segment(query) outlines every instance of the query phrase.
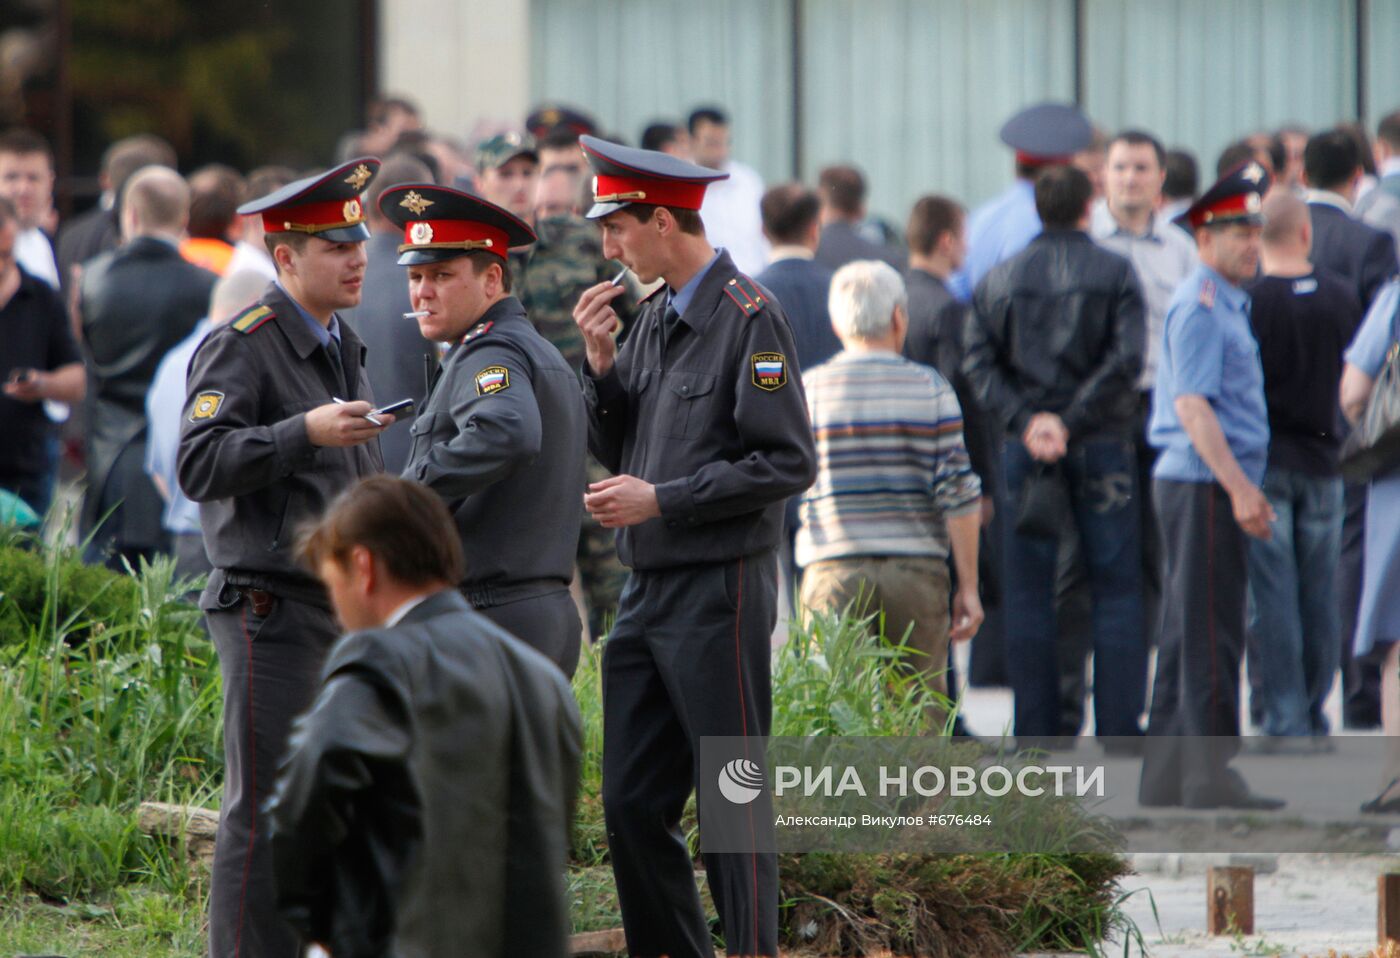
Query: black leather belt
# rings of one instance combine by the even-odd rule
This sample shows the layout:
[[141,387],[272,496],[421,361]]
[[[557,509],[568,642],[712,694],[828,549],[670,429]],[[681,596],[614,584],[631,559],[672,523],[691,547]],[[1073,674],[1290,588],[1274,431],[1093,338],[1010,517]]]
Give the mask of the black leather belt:
[[460,586],[461,593],[475,609],[488,608],[520,600],[544,596],[568,589],[568,583],[555,579],[531,579],[494,583],[465,583]]

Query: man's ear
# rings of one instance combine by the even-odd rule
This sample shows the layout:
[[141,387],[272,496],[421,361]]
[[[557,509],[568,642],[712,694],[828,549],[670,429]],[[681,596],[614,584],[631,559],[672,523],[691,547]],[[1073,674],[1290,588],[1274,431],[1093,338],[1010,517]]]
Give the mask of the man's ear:
[[663,237],[669,236],[676,228],[676,222],[669,210],[664,207],[656,206],[653,212],[653,222],[659,235]]
[[286,244],[274,245],[273,256],[278,272],[293,272],[294,261],[292,248]]
[[373,591],[376,586],[377,566],[375,558],[368,548],[363,545],[356,545],[351,548],[349,555],[350,565],[355,574],[355,580],[360,591],[367,593]]

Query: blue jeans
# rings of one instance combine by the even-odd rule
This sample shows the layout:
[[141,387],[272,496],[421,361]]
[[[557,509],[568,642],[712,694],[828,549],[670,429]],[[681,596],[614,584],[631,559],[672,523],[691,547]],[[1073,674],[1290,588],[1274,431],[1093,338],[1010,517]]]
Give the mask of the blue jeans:
[[[1103,736],[1140,735],[1139,719],[1145,704],[1147,652],[1144,627],[1139,496],[1134,446],[1127,440],[1093,439],[1072,442],[1062,464],[1089,579],[1093,603],[1094,695],[1096,734]],[[1022,484],[1035,463],[1019,440],[1008,438],[1003,447],[1004,481],[1000,508],[1005,519],[1006,551],[1007,662],[1014,694],[1014,733],[1018,738],[1059,735],[1060,711],[1055,595],[1057,539],[1021,535],[1014,528]]]
[[1336,619],[1335,581],[1340,555],[1343,508],[1343,482],[1338,477],[1315,477],[1270,466],[1261,487],[1276,513],[1270,542],[1250,538],[1248,550],[1248,636],[1251,668],[1257,663],[1261,679],[1263,732],[1273,736],[1326,735],[1329,727],[1321,709],[1335,676],[1341,648]]

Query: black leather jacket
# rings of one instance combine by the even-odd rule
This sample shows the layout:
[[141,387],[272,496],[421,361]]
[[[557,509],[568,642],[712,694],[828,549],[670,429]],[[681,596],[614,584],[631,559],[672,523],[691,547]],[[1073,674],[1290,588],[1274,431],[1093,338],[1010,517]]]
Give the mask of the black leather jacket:
[[993,269],[978,286],[973,297],[974,316],[966,328],[963,370],[982,404],[1010,435],[1020,436],[1035,412],[1054,412],[1060,416],[1074,438],[1105,434],[1126,436],[1132,429],[1139,396],[1135,384],[1142,368],[1145,343],[1144,302],[1135,272],[1127,259],[1099,247],[1080,230],[1047,230],[1032,240],[1027,249]]
[[268,810],[279,909],[304,940],[325,943],[335,958],[459,958],[563,958],[568,953],[569,911],[564,878],[582,742],[580,715],[567,682],[554,664],[474,612],[454,589],[428,596],[395,626],[353,633],[334,646],[324,669],[322,691],[296,724]]

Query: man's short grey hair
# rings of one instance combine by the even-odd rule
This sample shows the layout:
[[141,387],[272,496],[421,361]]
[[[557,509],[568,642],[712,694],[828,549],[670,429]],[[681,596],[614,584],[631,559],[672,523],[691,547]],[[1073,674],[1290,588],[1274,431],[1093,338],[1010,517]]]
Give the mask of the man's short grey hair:
[[907,294],[903,280],[894,268],[882,261],[866,260],[848,263],[836,272],[831,282],[828,305],[832,325],[839,337],[868,340],[882,338],[890,333],[895,307],[907,308]]
[[268,285],[267,276],[252,269],[241,269],[222,276],[212,289],[208,316],[215,325],[231,320],[246,308],[255,304]]

